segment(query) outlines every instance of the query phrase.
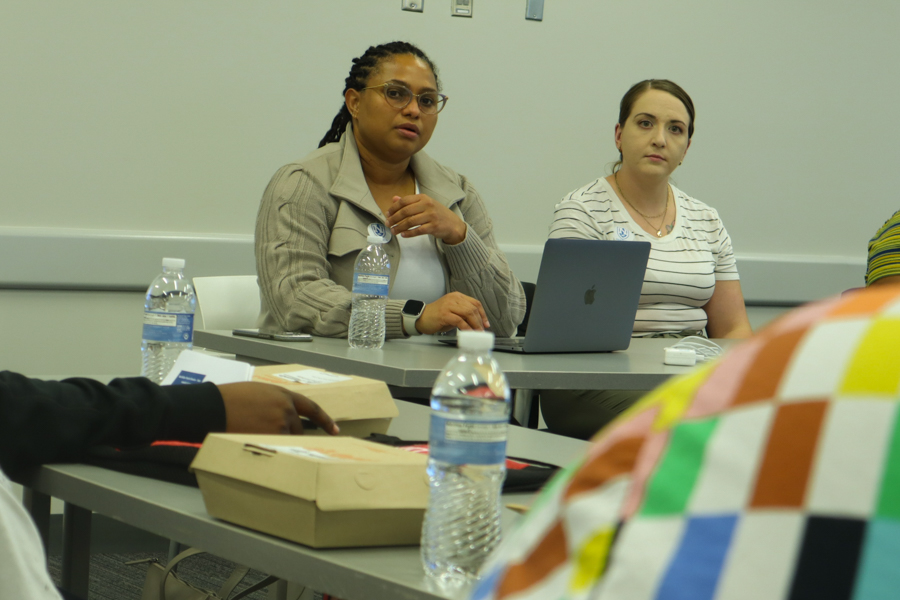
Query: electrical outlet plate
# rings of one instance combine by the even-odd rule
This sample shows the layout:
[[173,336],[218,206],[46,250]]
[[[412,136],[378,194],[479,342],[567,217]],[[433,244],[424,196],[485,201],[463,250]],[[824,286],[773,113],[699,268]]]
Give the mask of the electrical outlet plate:
[[531,20],[542,21],[543,15],[544,0],[526,0],[526,20]]
[[466,17],[472,17],[473,4],[474,0],[451,0],[451,13],[453,16]]
[[419,12],[423,12],[424,6],[424,0],[401,0],[401,6],[402,10],[406,11]]

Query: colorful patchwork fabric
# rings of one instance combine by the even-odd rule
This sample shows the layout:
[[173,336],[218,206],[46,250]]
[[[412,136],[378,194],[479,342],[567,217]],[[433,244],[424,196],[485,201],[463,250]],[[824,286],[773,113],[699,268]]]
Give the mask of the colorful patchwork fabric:
[[900,211],[897,211],[876,233],[869,243],[866,279],[867,286],[886,276],[900,276]]
[[836,599],[873,600],[900,598],[900,302],[900,285],[874,288],[793,311],[722,357],[658,388],[598,435],[584,460],[554,478],[489,563],[473,599],[707,600]]

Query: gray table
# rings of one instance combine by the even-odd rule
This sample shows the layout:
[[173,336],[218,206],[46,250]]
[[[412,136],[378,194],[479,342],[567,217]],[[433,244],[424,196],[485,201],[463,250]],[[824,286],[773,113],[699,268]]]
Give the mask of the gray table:
[[[220,330],[206,331],[194,331],[194,345],[236,355],[237,359],[256,364],[301,364],[340,373],[372,378],[400,388],[429,389],[446,364],[456,353],[456,348],[438,342],[433,336],[424,336],[403,340],[390,340],[379,350],[351,349],[346,339],[316,338],[311,342],[278,342],[232,335],[230,331]],[[541,354],[493,353],[515,393],[514,415],[520,423],[537,425],[531,409],[532,389],[612,389],[651,390],[673,375],[687,372],[689,368],[663,365],[664,349],[677,341],[672,339],[645,339],[635,338],[627,351],[603,353]]]
[[[278,342],[231,335],[230,331],[197,331],[193,332],[195,346],[237,355],[238,359],[256,363],[301,364],[337,372],[379,379],[393,386],[413,388],[430,388],[445,365],[456,353],[456,348],[437,342],[431,335],[404,340],[389,340],[381,350],[351,349],[346,340],[316,337],[313,342]],[[671,339],[633,339],[629,349],[623,352],[559,354],[518,354],[495,351],[494,355],[513,389],[652,389],[673,375],[686,372],[688,368],[663,365],[664,348],[676,342]]]
[[[402,547],[317,550],[213,519],[206,513],[201,494],[197,489],[134,476],[85,465],[55,465],[43,467],[25,483],[30,489],[27,501],[41,530],[45,531],[50,495],[66,501],[63,565],[63,587],[72,592],[87,598],[89,537],[91,510],[129,524],[207,551],[219,556],[347,600],[430,599],[443,597],[427,588],[420,562],[418,547]],[[508,447],[508,454],[564,465],[584,452],[587,442],[511,426]],[[401,414],[392,423],[389,433],[408,439],[424,439],[427,434],[428,408],[400,401]],[[504,496],[507,502],[528,502],[529,495]],[[516,516],[512,511],[504,510],[504,524],[508,525]]]

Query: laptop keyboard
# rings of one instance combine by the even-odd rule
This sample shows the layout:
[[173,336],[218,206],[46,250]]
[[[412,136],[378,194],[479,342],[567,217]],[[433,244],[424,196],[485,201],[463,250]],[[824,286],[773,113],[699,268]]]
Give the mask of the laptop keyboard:
[[525,337],[514,337],[512,338],[495,338],[494,343],[494,347],[511,348],[520,348],[524,346]]
[[[495,338],[494,343],[494,348],[515,349],[520,349],[524,347],[525,337],[520,337],[504,338]],[[449,345],[456,346],[457,342],[456,336],[441,336],[437,336],[439,342]]]

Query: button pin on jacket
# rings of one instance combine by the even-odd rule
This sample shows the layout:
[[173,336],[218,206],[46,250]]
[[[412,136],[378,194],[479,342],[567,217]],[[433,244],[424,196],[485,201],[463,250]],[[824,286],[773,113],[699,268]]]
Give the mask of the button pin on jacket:
[[371,223],[368,227],[368,235],[374,235],[379,237],[386,243],[390,241],[392,235],[385,225],[381,223]]

